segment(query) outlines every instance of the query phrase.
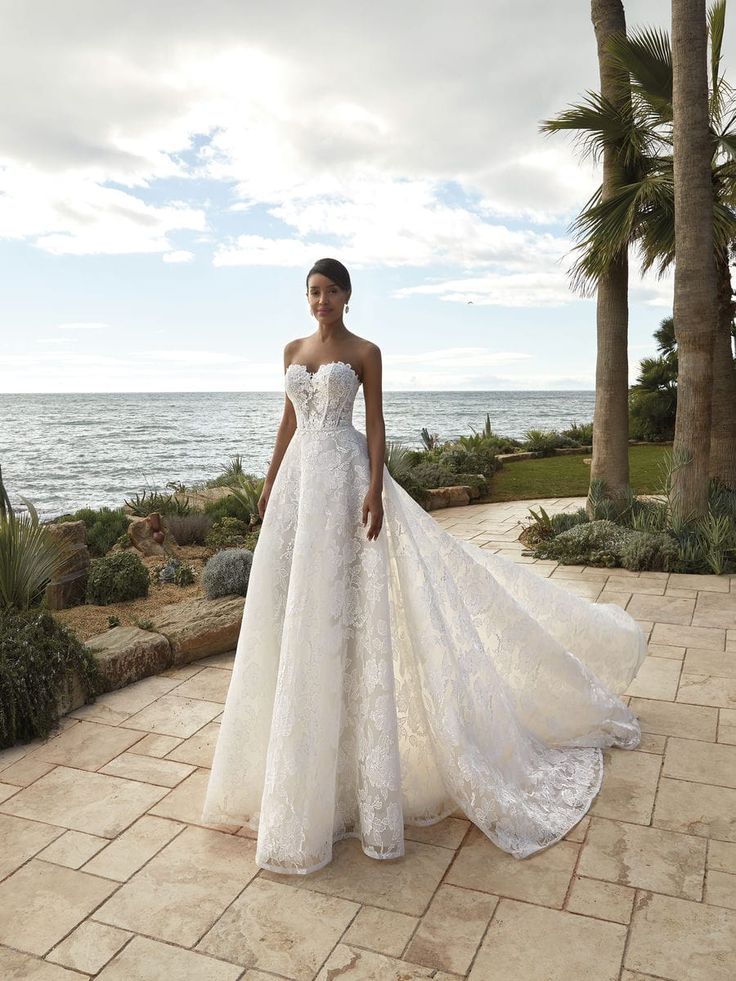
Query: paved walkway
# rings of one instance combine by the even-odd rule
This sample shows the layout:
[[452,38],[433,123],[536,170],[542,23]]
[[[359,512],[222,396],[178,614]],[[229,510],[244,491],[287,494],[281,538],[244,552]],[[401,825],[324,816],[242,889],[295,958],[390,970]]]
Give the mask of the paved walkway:
[[[522,558],[517,536],[528,505],[517,502],[443,510],[434,517],[452,533],[513,557],[592,600],[616,602],[629,610],[648,632],[650,654],[626,697],[642,721],[643,739],[637,751],[607,750],[604,784],[589,813],[563,841],[520,862],[498,849],[459,814],[429,829],[408,828],[405,858],[381,863],[363,855],[355,838],[336,844],[332,864],[303,879],[257,870],[252,832],[240,829],[216,830],[197,823],[232,664],[232,654],[212,658],[135,683],[71,714],[55,738],[0,753],[0,978],[28,981],[67,981],[90,977],[113,981],[264,981],[275,978],[353,981],[470,978],[474,981],[732,981],[736,976],[736,577],[688,576],[564,566]],[[545,502],[552,511],[578,507],[582,500]]]

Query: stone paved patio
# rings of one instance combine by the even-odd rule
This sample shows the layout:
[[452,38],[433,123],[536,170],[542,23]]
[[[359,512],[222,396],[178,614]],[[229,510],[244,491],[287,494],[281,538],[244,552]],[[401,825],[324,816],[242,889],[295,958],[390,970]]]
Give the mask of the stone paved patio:
[[[93,977],[109,981],[222,981],[399,979],[468,977],[474,981],[732,981],[736,976],[736,577],[643,574],[536,562],[521,555],[518,524],[534,501],[448,509],[433,516],[452,533],[518,560],[591,600],[621,604],[642,624],[649,638],[649,656],[625,697],[642,720],[643,739],[637,751],[607,750],[604,784],[589,813],[565,840],[521,862],[501,851],[459,814],[429,829],[406,828],[406,856],[394,862],[377,862],[364,856],[354,838],[336,844],[333,863],[304,879],[257,870],[251,831],[203,826],[198,821],[233,655],[219,656],[143,680],[70,714],[55,737],[0,753],[0,979],[60,981]],[[551,511],[576,508],[582,498],[543,502]]]

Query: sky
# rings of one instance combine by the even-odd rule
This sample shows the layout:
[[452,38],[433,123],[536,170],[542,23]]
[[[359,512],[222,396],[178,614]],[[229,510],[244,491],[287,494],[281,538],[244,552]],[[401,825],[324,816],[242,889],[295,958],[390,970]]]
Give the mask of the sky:
[[[573,259],[570,223],[600,181],[600,164],[581,160],[570,134],[541,134],[538,125],[599,86],[594,34],[587,0],[481,0],[305,4],[186,0],[0,0],[0,324],[0,393],[282,390],[283,346],[316,330],[305,300],[305,275],[316,259],[332,255],[348,265],[354,286],[346,326],[381,347],[384,390],[593,389],[595,373],[595,300],[571,292],[569,270]],[[635,382],[640,359],[657,353],[652,333],[672,309],[672,277],[642,276],[633,260],[630,297],[630,382]],[[670,26],[668,0],[625,1],[628,26]],[[728,15],[724,53],[728,70],[732,21]]]

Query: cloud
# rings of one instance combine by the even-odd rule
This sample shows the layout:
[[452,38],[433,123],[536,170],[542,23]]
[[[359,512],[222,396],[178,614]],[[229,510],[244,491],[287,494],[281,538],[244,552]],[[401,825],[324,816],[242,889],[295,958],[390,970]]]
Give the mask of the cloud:
[[176,250],[171,252],[163,254],[162,259],[165,263],[175,264],[190,263],[194,258],[194,253],[186,250]]
[[110,328],[110,324],[103,322],[72,322],[70,323],[62,323],[57,325],[57,329],[62,330],[97,330]]

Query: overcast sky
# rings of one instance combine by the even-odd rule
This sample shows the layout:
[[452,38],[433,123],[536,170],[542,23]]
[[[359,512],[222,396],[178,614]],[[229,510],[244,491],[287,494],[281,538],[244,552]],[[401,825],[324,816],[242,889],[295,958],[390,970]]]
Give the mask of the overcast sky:
[[[540,135],[538,124],[599,85],[589,0],[487,0],[319,3],[164,0],[0,0],[0,392],[277,390],[283,386],[282,349],[287,341],[316,329],[306,307],[304,276],[317,257],[336,256],[349,267],[354,283],[347,326],[382,347],[385,389],[557,389],[594,387],[596,302],[570,293],[570,222],[601,179],[593,163],[580,163],[569,135]],[[630,380],[634,382],[639,360],[655,351],[651,333],[671,310],[671,279],[641,278],[633,267],[630,302]],[[670,26],[668,0],[626,1],[627,24]],[[734,26],[729,16],[725,49],[727,69]]]

